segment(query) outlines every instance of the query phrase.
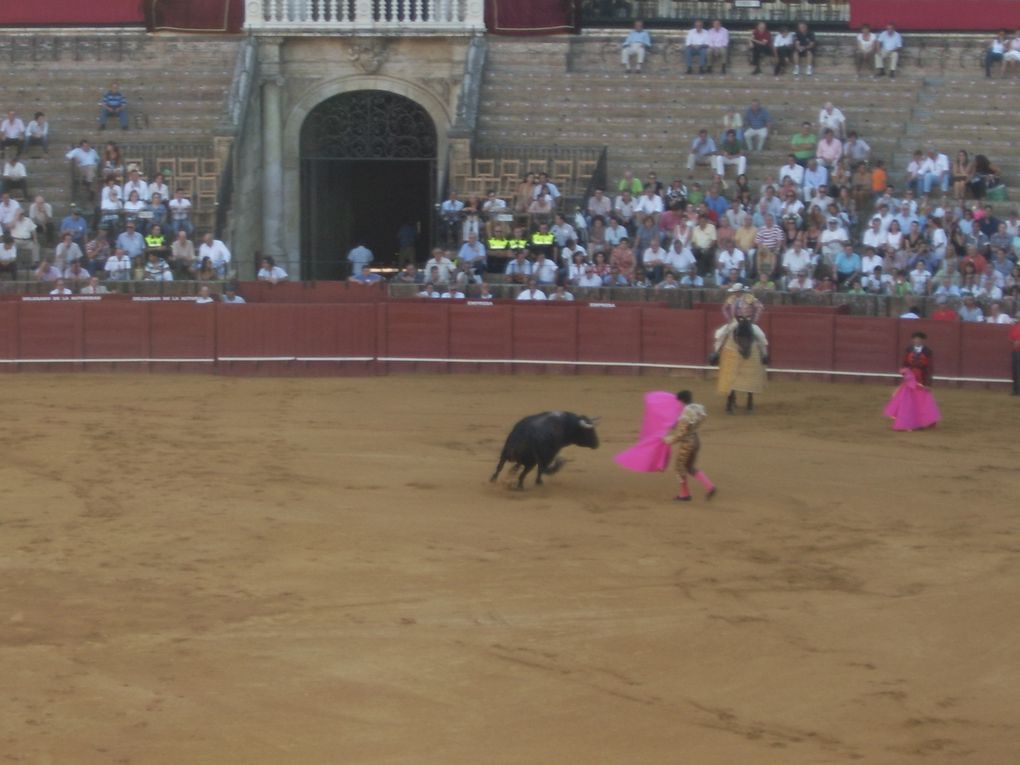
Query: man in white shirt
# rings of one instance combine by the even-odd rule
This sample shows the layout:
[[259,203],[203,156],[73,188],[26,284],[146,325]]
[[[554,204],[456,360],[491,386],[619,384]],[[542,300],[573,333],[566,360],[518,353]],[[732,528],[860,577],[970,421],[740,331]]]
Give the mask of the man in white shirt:
[[943,195],[948,194],[950,170],[950,161],[946,154],[936,152],[935,148],[929,148],[921,169],[922,175],[922,194],[928,195],[936,184],[941,188]]
[[541,290],[538,289],[537,282],[534,278],[529,278],[526,288],[517,295],[516,299],[520,301],[544,301],[548,299],[546,294]]
[[739,282],[746,280],[746,258],[744,253],[736,248],[732,240],[727,240],[724,245],[718,252],[716,258],[716,285],[722,285],[725,278],[732,270],[736,270]]
[[41,145],[44,155],[48,155],[49,124],[44,113],[40,111],[35,113],[34,119],[27,125],[25,133],[24,148],[26,152],[32,145]]
[[214,238],[212,232],[207,232],[204,236],[197,255],[197,260],[200,264],[204,257],[209,257],[213,267],[221,278],[225,277],[231,260],[231,254],[229,250],[223,242]]
[[72,294],[72,290],[66,287],[64,280],[61,278],[57,278],[54,283],[54,288],[48,293],[52,296],[68,296]]
[[461,267],[470,275],[480,275],[485,273],[486,267],[486,251],[485,247],[478,239],[476,233],[469,233],[467,239],[461,247],[458,253],[458,260]]
[[693,60],[696,55],[698,59],[698,74],[704,74],[707,64],[707,57],[709,45],[709,32],[704,29],[702,20],[696,20],[693,28],[688,31],[685,43],[685,58],[687,69],[687,74],[693,74]]
[[607,221],[612,211],[612,200],[605,194],[603,189],[597,188],[594,192],[593,196],[588,200],[587,211],[589,218],[593,220],[597,217],[601,217]]
[[236,286],[232,284],[228,284],[225,288],[221,300],[224,303],[237,305],[238,304],[244,304],[247,302],[244,298],[237,294],[236,290]]
[[583,274],[578,278],[576,283],[578,288],[597,288],[602,286],[602,278],[595,272],[593,264],[585,265]]
[[875,268],[880,268],[883,264],[883,258],[881,252],[871,246],[866,247],[861,260],[861,273],[866,277],[874,273]]
[[84,295],[90,295],[94,296],[108,294],[109,290],[105,286],[101,284],[99,278],[95,276],[91,276],[87,284],[81,288],[79,294]]
[[883,251],[887,243],[887,236],[886,232],[882,230],[882,222],[880,216],[876,216],[871,219],[870,227],[864,233],[862,237],[862,244],[866,247],[871,247],[877,252]]
[[855,131],[850,131],[844,144],[844,156],[848,157],[855,164],[869,159],[871,148],[869,144],[858,136]]
[[780,168],[778,174],[778,180],[781,185],[786,178],[791,179],[798,190],[802,187],[804,178],[804,168],[798,164],[794,154],[789,154],[787,163]]
[[20,189],[25,198],[29,197],[27,182],[27,171],[24,164],[19,158],[15,159],[7,158],[4,163],[2,173],[2,190],[9,193],[16,189]]
[[556,282],[557,269],[556,265],[553,261],[546,257],[544,253],[540,252],[536,255],[531,271],[532,279],[542,285],[552,285]]
[[856,36],[855,45],[855,64],[858,77],[872,68],[874,59],[878,46],[877,38],[872,32],[870,26],[866,25],[862,25],[860,33]]
[[531,276],[533,269],[531,261],[527,259],[527,251],[523,250],[518,250],[515,255],[507,264],[505,269],[505,273],[514,283],[524,283]]
[[836,259],[843,250],[845,244],[849,243],[849,235],[846,229],[841,226],[839,218],[831,217],[827,221],[826,230],[821,233],[820,241],[821,254],[830,266],[834,266]]
[[647,51],[651,49],[651,42],[649,34],[644,28],[641,19],[634,22],[634,27],[629,33],[621,45],[621,59],[625,71],[629,73],[631,69],[630,58],[636,58],[636,71],[640,74]]
[[643,223],[644,220],[650,217],[656,226],[659,218],[664,209],[662,198],[656,193],[653,186],[649,183],[645,188],[644,193],[640,196],[635,205],[635,213]]
[[148,201],[150,197],[149,186],[141,178],[138,170],[132,170],[129,174],[129,179],[124,185],[122,189],[122,200],[129,200],[131,191],[138,191],[139,200]]
[[104,268],[107,274],[108,279],[115,281],[126,281],[130,279],[132,266],[131,261],[126,252],[121,249],[117,249],[106,261]]
[[828,172],[825,166],[820,164],[816,158],[812,158],[808,163],[804,171],[803,192],[803,197],[805,201],[809,201],[815,194],[818,188],[828,186]]
[[190,200],[186,198],[185,194],[183,189],[176,189],[174,198],[169,201],[167,205],[171,219],[169,227],[174,237],[181,230],[185,231],[189,239],[192,238],[194,230],[190,219],[190,215],[192,206]]
[[714,73],[716,64],[720,64],[720,73],[725,74],[727,70],[729,39],[729,32],[722,24],[721,19],[714,19],[708,32],[708,55],[709,71]]
[[783,253],[782,260],[782,270],[789,276],[795,275],[802,271],[806,272],[812,265],[812,254],[810,250],[806,249],[795,243]]
[[78,146],[70,150],[65,156],[74,165],[81,181],[90,188],[96,179],[96,172],[99,162],[99,156],[86,140],[82,140]]
[[786,287],[789,292],[797,292],[810,291],[814,289],[814,281],[808,275],[807,270],[802,270],[788,278]]
[[678,274],[683,274],[688,272],[692,268],[696,268],[698,262],[692,252],[680,238],[675,238],[667,256],[667,264],[670,269]]
[[631,223],[634,217],[636,207],[636,203],[629,190],[625,190],[621,195],[617,197],[614,203],[614,214],[625,226]]
[[660,236],[653,236],[649,247],[644,250],[641,263],[647,275],[655,282],[660,281],[667,264],[669,256],[668,252],[661,246]]
[[878,37],[875,58],[876,77],[884,76],[887,70],[891,78],[895,78],[896,69],[898,61],[898,55],[903,46],[902,36],[897,32],[894,23],[888,23],[885,29]]
[[8,147],[15,147],[17,156],[20,158],[24,142],[25,130],[25,126],[22,120],[17,116],[15,111],[11,110],[0,124],[0,136],[2,136],[2,142],[0,146],[5,156]]
[[0,230],[6,233],[10,230],[22,209],[19,203],[15,200],[11,199],[9,193],[3,192],[0,195]]
[[826,102],[820,111],[818,121],[819,133],[824,134],[825,130],[829,129],[833,130],[835,137],[841,140],[846,137],[845,123],[846,123],[844,114],[830,102]]

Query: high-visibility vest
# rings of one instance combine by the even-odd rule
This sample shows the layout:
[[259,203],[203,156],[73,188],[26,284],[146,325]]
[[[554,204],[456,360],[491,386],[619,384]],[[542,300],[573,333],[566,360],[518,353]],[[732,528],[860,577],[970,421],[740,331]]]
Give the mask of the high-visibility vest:
[[507,249],[509,240],[500,238],[492,238],[488,240],[487,246],[490,251],[494,250],[501,251]]
[[158,248],[164,246],[165,240],[163,236],[147,235],[145,238],[146,246],[150,248]]
[[540,232],[536,232],[532,237],[532,243],[539,246],[552,246],[555,241],[555,236],[551,233],[544,234]]
[[508,249],[516,250],[519,249],[525,249],[528,245],[527,240],[523,239],[507,239],[507,245]]

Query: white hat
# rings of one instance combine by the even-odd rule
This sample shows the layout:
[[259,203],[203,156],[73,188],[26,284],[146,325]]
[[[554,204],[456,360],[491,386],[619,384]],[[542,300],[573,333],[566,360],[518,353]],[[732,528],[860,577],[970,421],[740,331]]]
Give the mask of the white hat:
[[731,293],[740,292],[744,289],[742,283],[735,283],[729,288],[728,292]]
[[938,207],[933,211],[932,216],[936,218],[941,218],[945,217],[945,211],[942,207]]

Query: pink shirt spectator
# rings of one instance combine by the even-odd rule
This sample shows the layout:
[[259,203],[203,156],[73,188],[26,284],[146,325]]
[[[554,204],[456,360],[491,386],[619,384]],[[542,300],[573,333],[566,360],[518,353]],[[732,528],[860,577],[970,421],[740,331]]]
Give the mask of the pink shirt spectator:
[[824,139],[819,142],[816,154],[817,158],[826,165],[832,166],[839,162],[843,152],[843,147],[842,143],[839,139],[833,138],[829,140]]

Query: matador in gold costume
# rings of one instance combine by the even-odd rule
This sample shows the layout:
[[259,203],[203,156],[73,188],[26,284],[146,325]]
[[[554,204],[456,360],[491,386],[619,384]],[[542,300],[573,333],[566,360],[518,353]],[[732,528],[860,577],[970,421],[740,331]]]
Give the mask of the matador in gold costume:
[[698,404],[688,403],[670,432],[663,438],[664,442],[675,447],[675,467],[679,480],[678,494],[675,499],[679,501],[691,501],[687,477],[691,474],[706,490],[706,499],[711,499],[716,492],[716,487],[705,473],[696,467],[696,462],[700,449],[700,440],[697,429],[707,416],[705,408]]

